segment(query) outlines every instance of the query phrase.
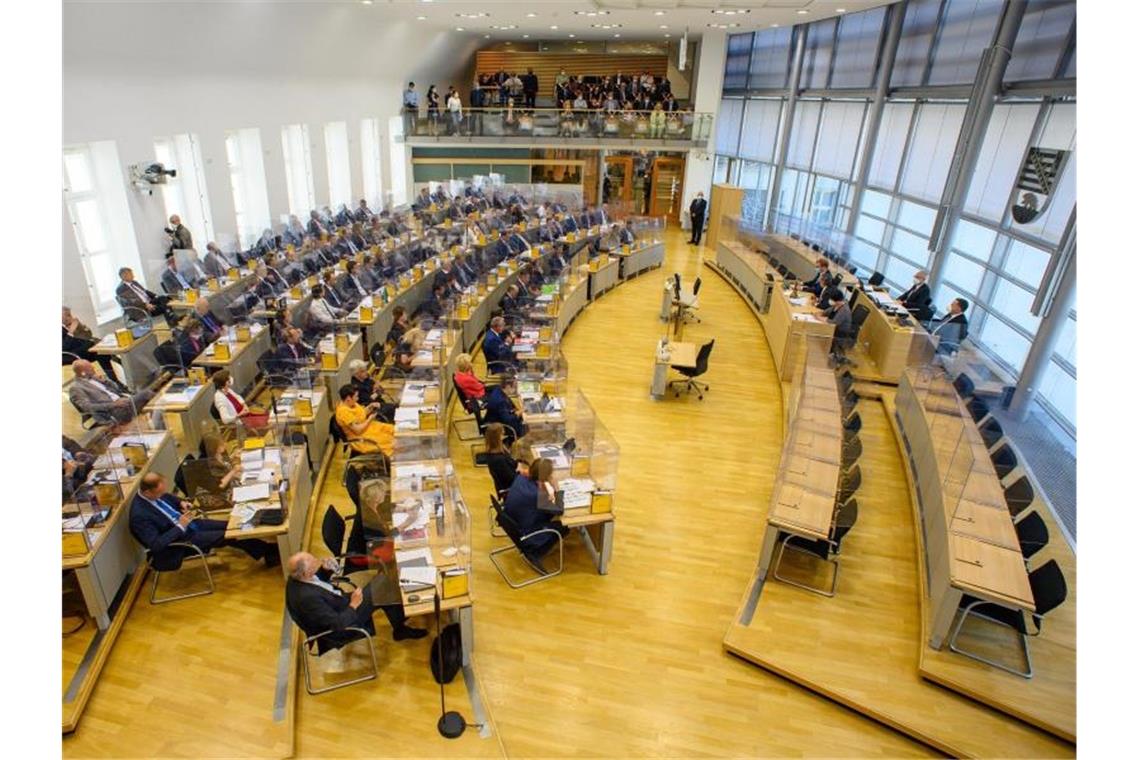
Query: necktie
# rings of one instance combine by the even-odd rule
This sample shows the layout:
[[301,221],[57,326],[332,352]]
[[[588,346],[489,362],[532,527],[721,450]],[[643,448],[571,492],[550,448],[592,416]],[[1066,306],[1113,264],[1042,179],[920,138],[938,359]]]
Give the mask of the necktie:
[[181,274],[181,273],[175,270],[175,274],[178,282],[183,289],[190,289],[190,285]]
[[209,313],[202,316],[203,325],[211,332],[219,332],[219,327],[217,323]]
[[160,498],[151,502],[155,507],[165,515],[174,523],[178,523],[180,515],[180,512],[169,504],[162,498]]
[[288,344],[290,347],[292,352],[295,359],[299,359],[299,354],[296,346],[292,344]]
[[89,382],[93,384],[97,389],[102,391],[109,397],[116,400],[119,398],[119,394],[113,391],[107,386],[101,382],[93,378],[91,378]]
[[131,280],[130,284],[133,290],[137,293],[144,303],[149,303],[150,300],[145,290],[135,282]]
[[200,344],[196,338],[191,337],[190,341],[193,352],[195,356],[199,354],[201,349],[200,348]]

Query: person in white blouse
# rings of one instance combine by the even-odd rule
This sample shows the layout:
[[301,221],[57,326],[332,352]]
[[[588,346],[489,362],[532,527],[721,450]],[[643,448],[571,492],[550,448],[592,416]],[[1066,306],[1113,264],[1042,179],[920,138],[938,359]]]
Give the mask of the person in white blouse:
[[222,369],[215,373],[211,378],[215,388],[214,399],[214,404],[221,422],[228,425],[240,421],[246,429],[257,434],[262,434],[268,424],[268,415],[265,411],[253,408],[245,400],[232,386],[232,379],[228,370]]
[[345,314],[343,310],[332,305],[326,300],[325,291],[326,285],[318,284],[311,291],[312,299],[308,311],[310,322],[316,331],[325,332],[334,329],[338,319],[343,318]]

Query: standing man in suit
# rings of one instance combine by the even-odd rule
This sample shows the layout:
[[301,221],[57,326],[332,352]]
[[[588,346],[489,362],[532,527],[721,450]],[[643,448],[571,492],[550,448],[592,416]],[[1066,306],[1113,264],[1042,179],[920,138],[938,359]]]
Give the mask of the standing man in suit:
[[256,560],[264,559],[267,568],[281,564],[278,546],[255,539],[226,539],[227,521],[193,517],[193,504],[168,493],[165,476],[151,471],[142,477],[138,491],[131,504],[129,521],[130,533],[154,556],[161,556],[173,542],[191,543],[205,553],[219,546],[232,546],[240,549]]
[[419,93],[416,91],[414,82],[409,82],[407,88],[403,93],[402,102],[402,111],[404,115],[404,134],[409,135],[413,134],[414,129],[419,110]]
[[163,316],[169,324],[173,325],[177,320],[168,305],[170,300],[169,296],[159,296],[145,288],[135,280],[132,268],[124,267],[119,270],[121,282],[116,289],[116,296],[121,306],[125,309],[129,308],[141,311],[152,317]]
[[133,420],[141,409],[153,398],[154,394],[149,390],[142,390],[132,395],[122,385],[105,377],[97,375],[93,365],[87,360],[80,359],[73,362],[72,367],[75,376],[69,388],[69,400],[81,413],[91,415],[99,423],[127,424]]
[[[347,596],[329,582],[335,569],[335,560],[327,559],[323,564],[308,552],[298,552],[288,559],[289,578],[286,588],[286,605],[290,615],[308,637],[329,631],[334,632],[317,640],[318,653],[340,648],[356,638],[358,634],[344,629],[360,628],[374,636],[375,629],[372,617],[374,610],[371,593],[366,593],[366,588],[358,588]],[[418,639],[427,636],[427,630],[414,628],[406,624],[402,603],[380,605],[392,627],[394,640]]]
[[698,192],[690,205],[690,215],[692,234],[690,244],[699,245],[704,225],[707,209],[707,201],[704,199],[703,192]]
[[530,109],[535,109],[536,97],[539,90],[539,81],[532,68],[528,68],[527,72],[522,78],[525,108]]
[[179,215],[170,215],[169,222],[171,226],[164,229],[171,239],[171,250],[180,249],[193,249],[193,244],[191,232],[182,224]]

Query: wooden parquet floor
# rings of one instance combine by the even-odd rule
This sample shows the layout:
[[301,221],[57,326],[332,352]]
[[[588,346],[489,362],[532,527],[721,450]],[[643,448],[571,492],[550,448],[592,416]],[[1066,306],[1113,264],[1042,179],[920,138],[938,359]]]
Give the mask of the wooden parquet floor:
[[[485,740],[472,730],[453,743],[435,733],[438,694],[427,667],[428,641],[392,643],[382,616],[377,623],[382,673],[379,680],[319,696],[298,695],[294,748],[299,757],[464,756],[816,756],[877,757],[930,756],[930,748],[722,651],[722,640],[755,567],[767,501],[781,445],[781,394],[761,328],[737,294],[701,264],[679,231],[669,231],[666,266],[616,288],[582,313],[564,339],[572,386],[581,387],[621,448],[615,548],[608,576],[598,576],[576,537],[567,544],[567,571],[558,578],[518,591],[505,586],[486,556],[500,540],[489,537],[486,513],[489,474],[472,466],[466,445],[452,439],[452,453],[473,518],[475,668],[479,694],[494,733]],[[277,572],[248,568],[234,556],[214,596],[157,607],[138,601],[76,733],[63,740],[66,757],[275,756],[280,745],[263,735],[270,723],[283,594]],[[685,340],[716,339],[705,398],[649,400],[654,344],[665,328],[657,319],[662,280],[679,270],[687,283],[702,274],[701,324],[687,327]],[[335,460],[318,503],[348,509]],[[448,686],[448,700],[474,720],[462,678]]]

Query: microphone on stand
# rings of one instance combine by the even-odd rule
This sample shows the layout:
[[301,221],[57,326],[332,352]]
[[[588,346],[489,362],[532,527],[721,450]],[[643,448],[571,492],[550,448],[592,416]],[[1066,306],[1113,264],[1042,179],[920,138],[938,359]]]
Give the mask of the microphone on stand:
[[440,717],[437,723],[437,729],[441,736],[451,739],[457,738],[463,734],[467,726],[465,718],[457,711],[446,711],[443,675],[443,642],[441,634],[441,602],[439,589],[437,585],[433,594],[436,629],[437,655],[441,709]]

